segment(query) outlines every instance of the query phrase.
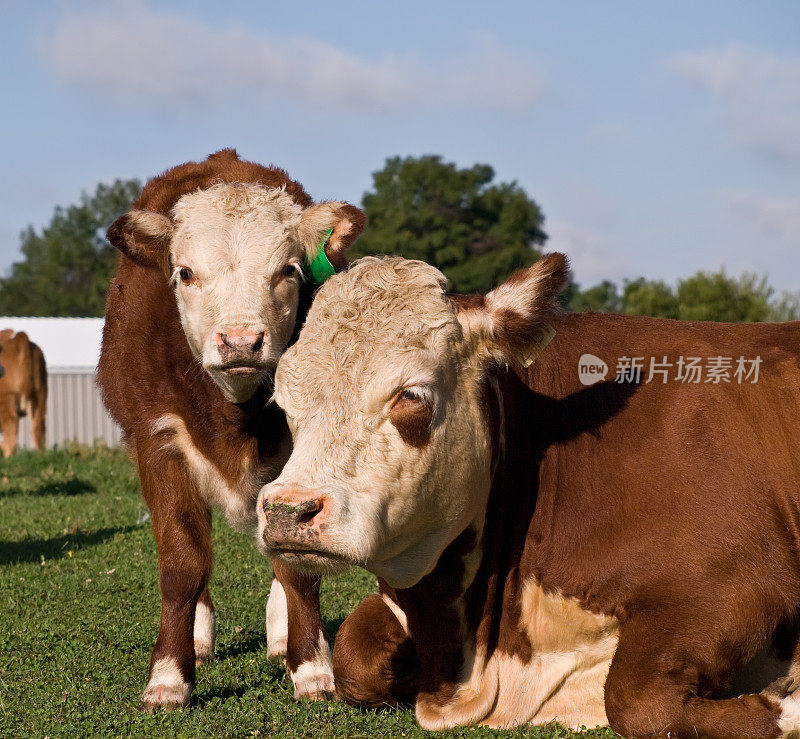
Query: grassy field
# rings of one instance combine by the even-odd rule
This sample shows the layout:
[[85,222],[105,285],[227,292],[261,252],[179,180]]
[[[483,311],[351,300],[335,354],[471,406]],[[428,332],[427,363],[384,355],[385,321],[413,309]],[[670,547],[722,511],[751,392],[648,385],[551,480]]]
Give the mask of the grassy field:
[[[434,736],[419,729],[410,710],[361,711],[336,703],[295,702],[283,666],[265,659],[264,609],[271,572],[268,562],[257,553],[250,537],[233,532],[222,520],[215,520],[215,569],[211,587],[217,610],[217,661],[199,668],[192,707],[160,715],[145,715],[137,710],[159,617],[155,548],[133,468],[120,450],[76,448],[39,455],[27,451],[0,463],[0,736],[79,737],[101,736],[328,737],[399,737]],[[355,570],[324,583],[322,613],[332,631],[376,583],[364,572]],[[574,735],[556,726],[507,732],[467,729],[435,736],[500,736],[561,737]],[[584,736],[613,737],[611,731],[589,731]]]

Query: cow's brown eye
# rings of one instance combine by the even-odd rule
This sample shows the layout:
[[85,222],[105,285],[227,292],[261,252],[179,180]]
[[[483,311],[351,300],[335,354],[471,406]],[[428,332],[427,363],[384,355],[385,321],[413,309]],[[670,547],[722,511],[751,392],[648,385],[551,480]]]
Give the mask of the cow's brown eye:
[[402,400],[414,402],[424,402],[425,398],[423,396],[418,390],[414,389],[405,389],[398,395],[398,400]]
[[282,271],[282,276],[288,278],[294,276],[297,272],[297,266],[293,263],[289,263],[285,265]]
[[194,278],[194,274],[192,270],[187,267],[181,267],[179,271],[179,276],[182,281],[187,284],[191,282]]

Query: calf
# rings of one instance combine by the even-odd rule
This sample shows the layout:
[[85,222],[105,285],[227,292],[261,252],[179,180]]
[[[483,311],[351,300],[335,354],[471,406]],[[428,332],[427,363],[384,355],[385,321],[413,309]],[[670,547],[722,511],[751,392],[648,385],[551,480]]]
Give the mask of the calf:
[[[592,314],[552,317],[555,300],[567,277],[566,259],[553,253],[484,296],[448,297],[441,273],[422,262],[366,258],[321,288],[298,341],[278,363],[275,397],[286,413],[296,446],[282,473],[260,493],[260,532],[264,550],[310,573],[360,564],[379,576],[380,595],[371,596],[342,624],[333,653],[337,691],[343,699],[368,706],[414,700],[418,721],[429,730],[478,723],[499,728],[555,720],[572,727],[608,724],[626,737],[776,737],[800,730],[800,693],[793,693],[800,670],[795,651],[800,601],[800,453],[794,439],[800,419],[800,324],[709,324]],[[590,352],[596,367],[642,355],[685,371],[691,358],[706,357],[719,369],[725,356],[761,361],[759,376],[712,373],[697,383],[673,373],[580,381]],[[721,698],[735,672],[778,634],[783,636],[788,677],[762,692]],[[537,360],[530,362],[549,336],[548,322],[557,333]]]
[[[143,495],[149,507],[158,550],[162,616],[143,699],[144,708],[186,706],[195,678],[195,664],[214,657],[214,611],[207,584],[212,567],[210,507],[221,508],[232,525],[245,529],[256,526],[255,502],[259,487],[278,473],[291,446],[282,413],[269,403],[271,373],[305,313],[314,286],[302,278],[309,265],[344,266],[344,251],[364,227],[364,215],[355,207],[334,201],[314,205],[306,192],[283,171],[240,160],[233,150],[222,150],[202,162],[182,164],[149,181],[132,209],[109,228],[108,238],[122,252],[109,289],[98,381],[110,412],[123,428],[137,465]],[[269,654],[284,656],[298,696],[320,697],[332,691],[330,652],[319,615],[318,578],[297,575],[277,562],[267,610]]]
[[31,418],[31,430],[35,448],[39,451],[43,450],[45,445],[45,425],[47,394],[47,371],[43,352],[35,343],[31,342],[25,332],[16,333],[9,328],[0,332],[0,348],[4,373],[0,375],[0,428],[2,435],[0,446],[5,457],[11,456],[16,450],[20,417],[27,415]]

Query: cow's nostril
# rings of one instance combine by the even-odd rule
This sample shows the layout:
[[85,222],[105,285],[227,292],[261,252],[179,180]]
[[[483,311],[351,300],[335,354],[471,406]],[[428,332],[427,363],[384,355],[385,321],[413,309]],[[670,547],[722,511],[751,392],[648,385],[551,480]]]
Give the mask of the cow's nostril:
[[229,340],[227,334],[223,333],[219,333],[219,337],[223,345],[227,346],[231,348],[234,348],[232,343]]
[[309,499],[298,502],[272,501],[265,499],[262,505],[263,510],[268,520],[276,524],[280,523],[284,526],[304,527],[312,524],[315,518],[324,508],[324,501],[320,499]]
[[253,352],[257,352],[261,350],[264,344],[264,333],[259,334],[255,342],[252,347]]
[[312,523],[317,514],[321,512],[323,508],[323,504],[321,500],[315,500],[313,501],[308,501],[298,508],[300,512],[297,519],[299,525],[304,526]]

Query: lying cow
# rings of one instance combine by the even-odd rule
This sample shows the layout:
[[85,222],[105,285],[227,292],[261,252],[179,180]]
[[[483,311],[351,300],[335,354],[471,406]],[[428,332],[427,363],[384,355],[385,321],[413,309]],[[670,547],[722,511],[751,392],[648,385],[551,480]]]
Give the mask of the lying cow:
[[[626,737],[776,737],[800,729],[800,694],[787,693],[788,681],[759,694],[717,699],[737,669],[782,630],[795,635],[800,608],[800,456],[795,439],[800,416],[799,324],[712,324],[590,314],[550,317],[567,275],[566,258],[552,253],[485,296],[448,297],[442,273],[418,261],[365,258],[321,288],[297,343],[281,358],[274,397],[286,412],[295,447],[280,476],[260,491],[260,534],[266,551],[310,572],[334,571],[355,563],[378,575],[381,593],[370,597],[344,622],[335,640],[334,667],[338,695],[355,704],[380,705],[413,698],[419,723],[431,729],[478,723],[499,728],[555,720],[572,727],[608,724]],[[661,375],[581,385],[578,359],[586,352],[605,358],[644,356],[675,365],[684,357],[761,357],[760,375],[686,383]],[[530,365],[551,320],[556,337]]]
[[26,415],[31,418],[31,430],[34,446],[39,452],[45,448],[47,388],[47,373],[46,364],[42,350],[30,340],[25,332],[15,332],[11,329],[0,331],[0,343],[1,359],[4,371],[0,376],[0,429],[2,433],[0,444],[5,458],[14,454],[17,444],[20,418]]
[[[110,412],[123,428],[136,460],[143,495],[149,507],[158,550],[162,616],[143,699],[144,708],[186,706],[195,680],[195,664],[213,658],[215,633],[214,610],[207,586],[212,564],[210,507],[219,507],[238,529],[256,526],[255,500],[261,486],[278,473],[291,445],[282,413],[268,404],[271,372],[307,310],[315,280],[345,265],[344,251],[364,227],[364,216],[357,208],[340,202],[313,203],[302,187],[283,171],[240,160],[233,150],[222,150],[202,162],[182,164],[149,181],[132,209],[109,227],[108,238],[122,252],[109,289],[98,381]],[[269,654],[284,654],[298,696],[321,697],[333,689],[329,648],[319,614],[319,579],[296,575],[276,561],[275,572],[282,584],[273,583],[267,609]]]

